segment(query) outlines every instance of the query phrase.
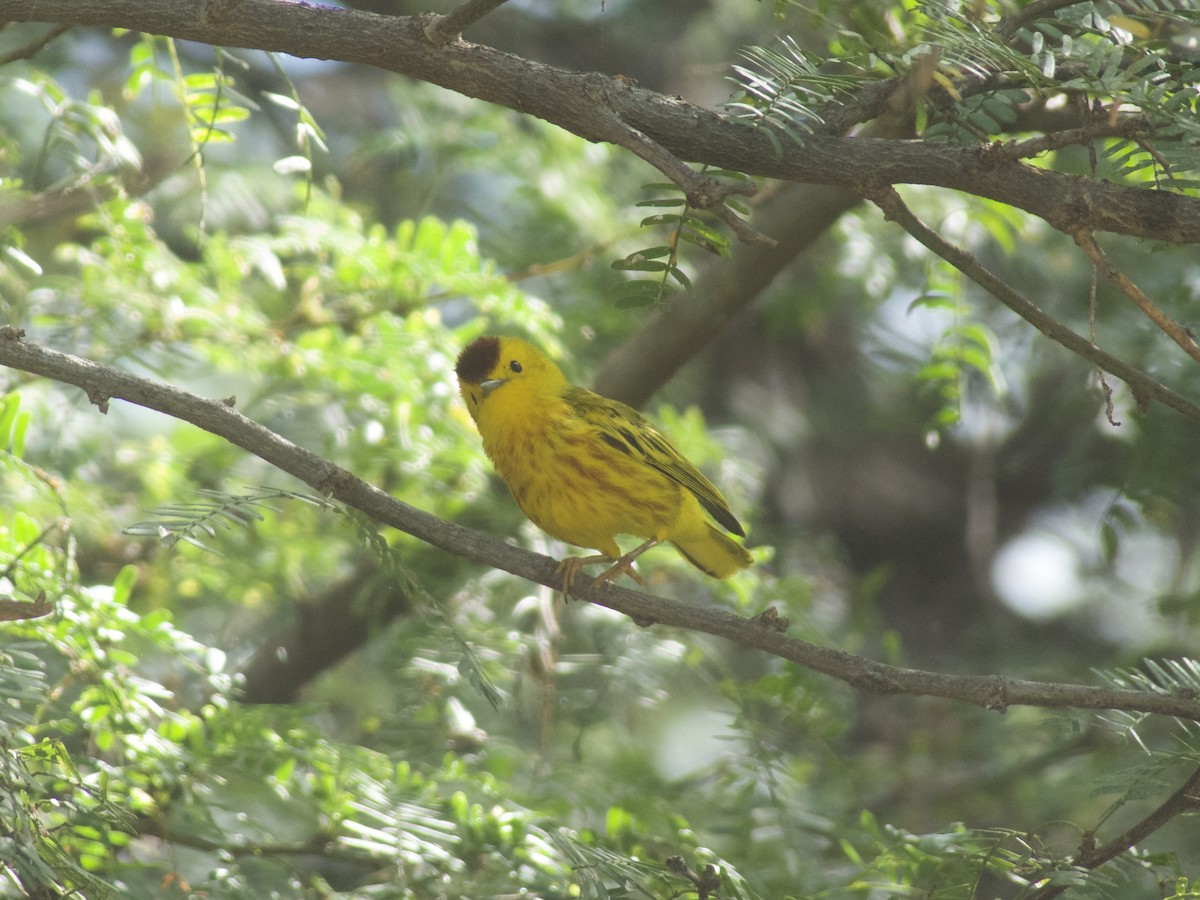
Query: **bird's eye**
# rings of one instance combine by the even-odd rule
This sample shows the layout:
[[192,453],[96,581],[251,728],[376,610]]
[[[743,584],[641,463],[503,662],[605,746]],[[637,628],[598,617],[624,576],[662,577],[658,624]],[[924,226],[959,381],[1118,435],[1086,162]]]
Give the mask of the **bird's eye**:
[[515,373],[520,373],[523,369],[520,363],[516,360],[512,360],[509,365],[509,368]]

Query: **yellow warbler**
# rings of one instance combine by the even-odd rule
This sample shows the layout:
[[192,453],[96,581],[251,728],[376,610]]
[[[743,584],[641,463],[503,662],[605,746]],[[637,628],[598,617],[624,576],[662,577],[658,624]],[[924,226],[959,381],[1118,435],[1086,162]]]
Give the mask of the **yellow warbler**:
[[[727,530],[744,537],[744,531],[721,494],[648,420],[631,407],[568,383],[557,366],[536,347],[517,338],[488,336],[476,339],[459,354],[456,371],[462,395],[482,438],[484,449],[526,515],[548,534],[575,545],[600,551],[600,557],[568,558],[562,565],[566,590],[581,565],[603,561],[614,563],[599,579],[608,582],[624,572],[644,585],[631,563],[646,550],[663,540],[671,543],[692,564],[712,577],[725,578],[753,562],[747,550],[712,524],[709,515]],[[626,533],[646,540],[623,557],[614,536]]]

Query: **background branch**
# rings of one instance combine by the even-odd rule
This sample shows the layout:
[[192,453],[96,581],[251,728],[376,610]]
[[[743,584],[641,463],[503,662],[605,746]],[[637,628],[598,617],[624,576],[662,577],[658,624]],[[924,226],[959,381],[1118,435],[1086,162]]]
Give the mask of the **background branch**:
[[776,240],[775,246],[738,244],[731,259],[715,258],[702,268],[688,293],[674,295],[658,305],[636,333],[612,350],[595,378],[594,390],[639,408],[685,364],[703,350],[740,313],[753,305],[779,274],[824,234],[847,211],[862,202],[860,195],[847,189],[810,185],[786,185],[754,213],[753,226]]
[[[730,259],[708,257],[703,263],[689,292],[668,297],[642,325],[638,332],[613,349],[597,374],[594,387],[600,393],[638,407],[719,335],[736,315],[752,306],[782,272],[831,228],[845,213],[863,201],[859,191],[839,187],[775,183],[758,195],[751,225],[774,240],[768,245],[735,244]],[[895,139],[910,134],[911,124],[889,115],[876,120],[864,129],[864,136]]]
[[1169,316],[1148,297],[1128,276],[1115,266],[1096,241],[1091,232],[1081,231],[1074,235],[1076,241],[1103,276],[1125,294],[1151,321],[1167,335],[1196,362],[1200,362],[1200,347],[1189,330]]
[[1054,341],[1095,364],[1101,369],[1126,381],[1138,397],[1157,400],[1196,421],[1200,421],[1200,407],[1152,378],[1147,374],[1099,349],[1094,343],[1058,322],[981,265],[973,256],[949,243],[918,219],[904,203],[894,188],[886,187],[869,192],[869,197],[884,213],[889,220],[895,221],[917,240],[988,291],[1005,305]]
[[31,58],[72,27],[67,23],[58,25],[52,28],[39,38],[6,54],[0,55],[0,67],[18,60]]
[[1127,234],[1174,243],[1200,242],[1200,199],[1151,189],[1134,188],[1014,163],[990,165],[978,149],[924,141],[878,140],[809,134],[800,142],[705,108],[616,80],[608,95],[612,109],[598,109],[589,100],[596,75],[554,68],[463,40],[436,47],[425,35],[426,17],[396,17],[310,4],[254,0],[226,3],[211,0],[198,6],[191,0],[0,0],[0,20],[54,22],[125,28],[221,46],[271,50],[305,58],[336,59],[393,71],[541,118],[591,141],[612,140],[612,116],[682,160],[776,178],[859,189],[862,184],[916,183],[952,188],[1021,208],[1069,234],[1081,228]]
[[[7,325],[0,329],[0,364],[82,388],[102,412],[115,397],[191,423],[227,440],[333,498],[443,550],[557,589],[561,586],[557,561],[443,520],[408,505],[251,420],[223,401],[202,398],[172,387],[25,341],[20,329]],[[1190,697],[1077,685],[1035,682],[996,676],[959,676],[892,666],[786,636],[773,626],[785,624],[770,618],[743,618],[719,609],[705,608],[605,584],[589,599],[644,623],[658,623],[715,635],[777,656],[838,679],[860,689],[877,693],[939,696],[1002,711],[1013,705],[1128,710],[1200,720],[1200,700]],[[581,576],[580,593],[588,594],[592,581]]]
[[[1075,860],[1075,865],[1088,869],[1097,869],[1134,847],[1176,817],[1200,807],[1200,769],[1196,769],[1182,786],[1149,814],[1109,843],[1099,847],[1085,845]],[[1032,900],[1047,900],[1065,893],[1068,887],[1062,884],[1049,885],[1032,895]]]
[[413,599],[398,585],[382,576],[374,559],[357,562],[349,575],[327,586],[318,597],[295,604],[295,620],[265,638],[241,670],[243,681],[238,697],[244,703],[292,703],[303,687],[318,675],[363,645],[371,636],[397,616],[412,612]]

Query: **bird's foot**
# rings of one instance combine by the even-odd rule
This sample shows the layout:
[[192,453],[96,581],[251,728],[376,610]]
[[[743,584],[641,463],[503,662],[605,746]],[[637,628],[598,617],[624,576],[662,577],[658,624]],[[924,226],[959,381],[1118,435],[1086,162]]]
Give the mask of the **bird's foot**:
[[634,560],[624,556],[614,562],[612,566],[598,576],[593,585],[593,590],[597,584],[615,582],[622,574],[626,574],[641,587],[648,587],[648,582],[634,569]]
[[[577,596],[581,599],[588,599],[588,595],[576,595],[574,591],[574,581],[579,572],[583,567],[600,563],[613,563],[612,558],[606,555],[595,555],[586,557],[566,557],[559,563],[558,572],[562,580],[561,590],[565,598],[569,599],[572,596]],[[592,589],[590,586],[587,593],[589,596]]]
[[[565,596],[576,596],[582,599],[590,600],[593,593],[600,585],[616,581],[622,574],[626,574],[641,587],[647,587],[649,583],[634,569],[634,562],[644,552],[659,542],[656,538],[647,541],[615,560],[607,555],[596,555],[585,557],[569,557],[561,561],[558,571],[562,578],[562,590]],[[573,585],[575,577],[583,567],[601,562],[610,563],[610,567],[597,576],[584,594],[574,594]]]

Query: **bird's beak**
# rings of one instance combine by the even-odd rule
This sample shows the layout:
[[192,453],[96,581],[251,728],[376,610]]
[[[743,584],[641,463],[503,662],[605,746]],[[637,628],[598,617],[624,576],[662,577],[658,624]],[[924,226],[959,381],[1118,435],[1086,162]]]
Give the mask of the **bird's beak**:
[[483,397],[485,398],[489,396],[492,391],[504,384],[507,383],[507,379],[491,379],[480,382],[479,386],[482,390]]

